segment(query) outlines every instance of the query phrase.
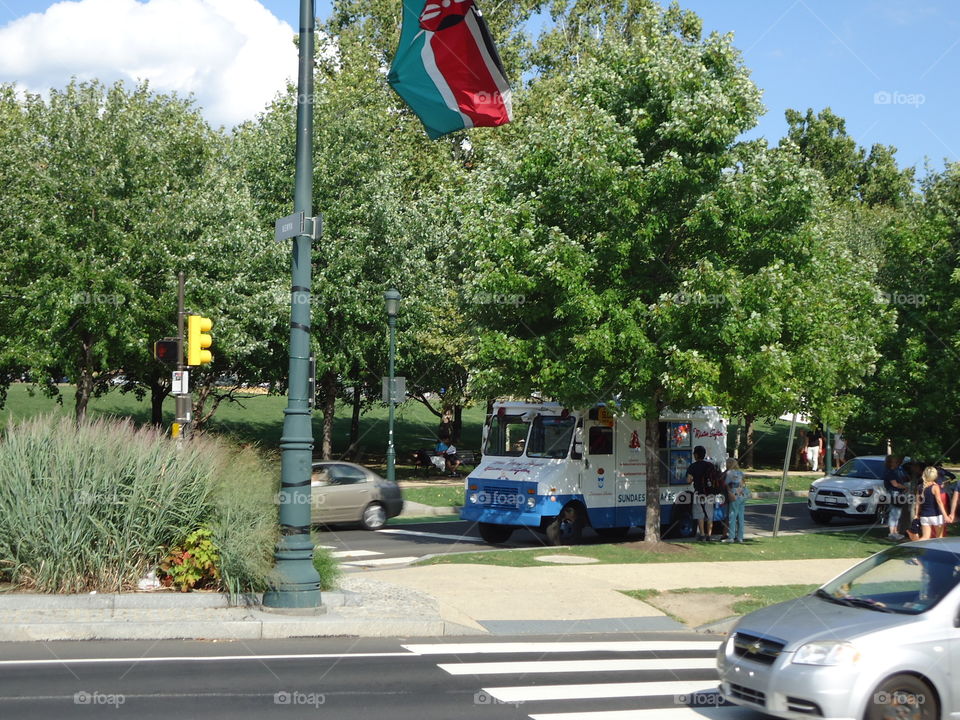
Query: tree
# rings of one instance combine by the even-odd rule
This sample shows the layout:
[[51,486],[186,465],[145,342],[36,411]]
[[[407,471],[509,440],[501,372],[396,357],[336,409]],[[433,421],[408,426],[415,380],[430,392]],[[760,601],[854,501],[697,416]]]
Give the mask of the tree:
[[19,192],[18,218],[9,230],[13,251],[6,267],[16,293],[25,298],[11,313],[11,323],[31,330],[18,336],[12,350],[52,394],[58,391],[46,379],[65,374],[77,383],[75,415],[84,417],[90,398],[111,388],[111,381],[124,374],[127,389],[153,392],[153,420],[158,423],[162,400],[169,390],[168,372],[152,359],[152,342],[176,329],[176,272],[184,269],[190,277],[188,303],[217,318],[220,362],[227,366],[256,347],[257,304],[244,305],[264,287],[272,249],[269,238],[255,241],[249,196],[226,162],[225,139],[210,129],[190,101],[152,93],[146,83],[130,90],[119,83],[111,87],[74,81],[61,91],[52,90],[48,101],[31,94],[23,101],[22,113],[29,131],[26,163],[33,181]]
[[[678,411],[710,403],[739,408],[826,404],[836,388],[856,383],[874,359],[875,324],[859,315],[838,327],[815,321],[850,301],[861,307],[875,296],[868,278],[841,289],[824,271],[834,263],[851,267],[855,260],[823,229],[824,193],[817,172],[802,168],[794,149],[768,151],[759,144],[736,146],[735,138],[756,122],[760,98],[728,36],[701,37],[698,18],[673,6],[664,11],[651,2],[608,5],[574,4],[540,48],[550,60],[542,77],[518,101],[517,120],[484,148],[465,233],[480,248],[476,274],[467,291],[523,298],[513,307],[476,305],[472,314],[478,327],[471,360],[479,393],[527,395],[536,390],[574,408],[605,402],[646,423],[647,475],[646,540],[659,539],[659,416],[666,406]],[[854,333],[855,355],[849,358],[831,342],[844,333]],[[792,321],[800,308],[812,313],[814,321],[797,329]]]

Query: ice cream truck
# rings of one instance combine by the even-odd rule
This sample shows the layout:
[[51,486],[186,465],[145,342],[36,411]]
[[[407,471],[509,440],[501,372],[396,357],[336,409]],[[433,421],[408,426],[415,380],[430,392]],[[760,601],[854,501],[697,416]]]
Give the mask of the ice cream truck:
[[[516,528],[526,527],[544,532],[553,544],[578,543],[582,529],[588,525],[603,537],[624,537],[632,527],[644,527],[646,512],[646,421],[630,418],[605,405],[574,411],[555,403],[497,402],[484,427],[481,461],[465,480],[465,500],[460,518],[478,523],[481,536],[489,543],[504,543]],[[723,468],[726,457],[727,424],[715,407],[703,407],[687,413],[665,412],[660,419],[660,463],[664,470],[660,490],[661,520],[666,530],[683,537],[694,532],[689,515],[690,493],[685,474],[695,446],[703,445],[708,459]]]

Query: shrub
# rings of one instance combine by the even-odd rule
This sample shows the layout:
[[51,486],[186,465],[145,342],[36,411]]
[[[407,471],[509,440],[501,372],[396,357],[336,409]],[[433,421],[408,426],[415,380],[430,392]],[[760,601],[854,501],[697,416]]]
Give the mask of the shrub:
[[326,548],[315,546],[313,558],[313,564],[320,576],[321,582],[321,590],[331,590],[336,587],[342,572],[340,565],[337,561]]
[[131,588],[166,555],[165,549],[178,544],[204,525],[220,554],[220,573],[225,587],[234,592],[262,589],[266,585],[276,533],[276,506],[273,501],[277,479],[253,449],[236,449],[219,440],[201,435],[180,446],[154,427],[136,428],[130,421],[102,420],[80,422],[43,415],[18,424],[10,423],[0,438],[0,571],[15,584],[46,592],[119,591]]
[[220,561],[220,553],[211,538],[211,531],[206,528],[200,528],[187,536],[182,544],[171,549],[160,565],[159,573],[162,584],[167,587],[174,586],[184,592],[189,590],[210,587],[219,587],[220,575],[219,567]]

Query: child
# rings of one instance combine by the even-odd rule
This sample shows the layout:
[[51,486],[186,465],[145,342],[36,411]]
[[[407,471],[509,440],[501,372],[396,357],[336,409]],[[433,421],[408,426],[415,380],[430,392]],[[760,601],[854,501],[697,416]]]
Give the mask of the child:
[[744,543],[744,514],[746,501],[748,493],[743,474],[736,459],[728,458],[725,484],[728,503],[728,521],[729,525],[728,536],[723,542],[728,543],[737,542]]

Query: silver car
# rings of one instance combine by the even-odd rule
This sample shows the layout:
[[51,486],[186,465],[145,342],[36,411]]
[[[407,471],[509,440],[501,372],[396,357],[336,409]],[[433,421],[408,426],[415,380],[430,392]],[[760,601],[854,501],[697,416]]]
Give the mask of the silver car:
[[382,528],[389,518],[399,515],[404,507],[400,487],[394,482],[390,482],[368,469],[354,463],[332,461],[314,463],[312,467],[311,492],[311,520],[313,524],[358,523],[370,531]]
[[808,509],[813,520],[820,524],[828,524],[833,517],[864,520],[870,522],[885,523],[890,499],[883,483],[885,464],[883,456],[863,456],[852,459],[831,474],[817,480],[811,484],[808,494]]
[[868,558],[809,595],[752,612],[740,619],[718,652],[721,695],[728,701],[782,718],[807,718],[864,720],[891,719],[931,720],[960,717],[960,587],[960,538],[947,538],[897,545]]

